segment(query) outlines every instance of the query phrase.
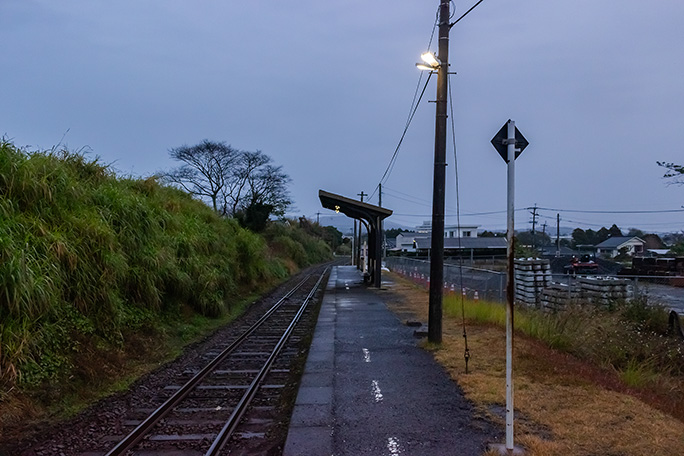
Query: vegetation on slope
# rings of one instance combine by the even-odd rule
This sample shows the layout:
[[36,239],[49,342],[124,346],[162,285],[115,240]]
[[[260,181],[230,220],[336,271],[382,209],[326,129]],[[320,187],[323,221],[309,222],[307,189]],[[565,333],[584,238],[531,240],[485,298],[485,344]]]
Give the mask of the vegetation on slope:
[[30,388],[59,382],[69,376],[80,375],[75,366],[83,352],[106,352],[127,346],[141,337],[159,330],[161,322],[191,320],[196,316],[217,317],[224,315],[247,296],[281,280],[295,268],[328,259],[331,251],[320,241],[306,236],[288,222],[272,226],[276,248],[270,249],[265,238],[240,227],[235,220],[220,217],[206,205],[180,190],[159,184],[156,179],[117,178],[109,168],[80,154],[66,151],[24,152],[3,139],[0,143],[0,342],[0,399],[14,387]]

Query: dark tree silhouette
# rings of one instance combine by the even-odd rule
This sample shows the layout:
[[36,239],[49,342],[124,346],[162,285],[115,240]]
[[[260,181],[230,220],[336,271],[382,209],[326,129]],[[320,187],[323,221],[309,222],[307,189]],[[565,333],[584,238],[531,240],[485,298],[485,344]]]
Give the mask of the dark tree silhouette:
[[660,166],[665,168],[668,170],[663,176],[663,178],[668,179],[670,184],[675,184],[680,185],[684,184],[684,166],[675,164],[673,163],[657,161],[656,163]]
[[222,142],[214,142],[205,140],[194,146],[182,146],[170,150],[169,154],[173,158],[184,163],[181,167],[175,169],[165,174],[166,179],[174,184],[178,185],[187,191],[202,198],[209,198],[214,210],[219,213],[222,193],[224,193],[235,165],[239,158],[240,152]]
[[165,178],[170,182],[201,198],[209,201],[215,211],[222,215],[234,217],[243,225],[255,231],[263,230],[270,215],[283,215],[291,203],[287,187],[290,180],[288,175],[284,173],[281,166],[273,166],[271,158],[260,151],[240,151],[224,143],[205,140],[194,146],[183,146],[169,150],[171,157],[182,162],[182,166],[165,174]]

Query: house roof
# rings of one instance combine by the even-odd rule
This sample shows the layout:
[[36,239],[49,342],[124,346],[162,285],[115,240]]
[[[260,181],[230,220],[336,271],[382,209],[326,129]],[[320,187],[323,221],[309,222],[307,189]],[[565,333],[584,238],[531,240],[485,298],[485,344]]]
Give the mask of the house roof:
[[[502,237],[464,237],[460,238],[444,238],[444,249],[503,249],[507,248],[507,240]],[[431,237],[416,238],[416,245],[418,249],[427,249],[431,248]]]
[[641,239],[635,236],[631,237],[614,236],[609,238],[595,246],[597,248],[601,248],[616,249],[632,240],[636,240],[644,244],[645,242]]

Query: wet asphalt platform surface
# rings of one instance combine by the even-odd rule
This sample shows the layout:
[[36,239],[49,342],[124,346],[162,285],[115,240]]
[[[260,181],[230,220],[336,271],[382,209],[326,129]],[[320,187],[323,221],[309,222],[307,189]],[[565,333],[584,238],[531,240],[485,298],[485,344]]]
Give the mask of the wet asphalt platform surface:
[[470,403],[464,399],[462,392],[441,366],[436,363],[430,353],[418,347],[419,340],[413,336],[413,329],[404,325],[385,305],[386,295],[363,286],[360,272],[354,266],[337,266],[331,273],[292,417],[283,456],[296,456],[431,455],[482,455],[488,443],[500,441],[503,430],[476,416]]

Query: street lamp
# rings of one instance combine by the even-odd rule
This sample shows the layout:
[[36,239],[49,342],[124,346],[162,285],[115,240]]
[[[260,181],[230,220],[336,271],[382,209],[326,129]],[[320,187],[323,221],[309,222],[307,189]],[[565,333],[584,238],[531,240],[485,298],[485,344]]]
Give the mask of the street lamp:
[[422,59],[424,63],[416,63],[416,67],[422,70],[433,71],[437,71],[441,65],[441,62],[436,58],[434,54],[430,52],[426,52],[421,55],[421,59]]

